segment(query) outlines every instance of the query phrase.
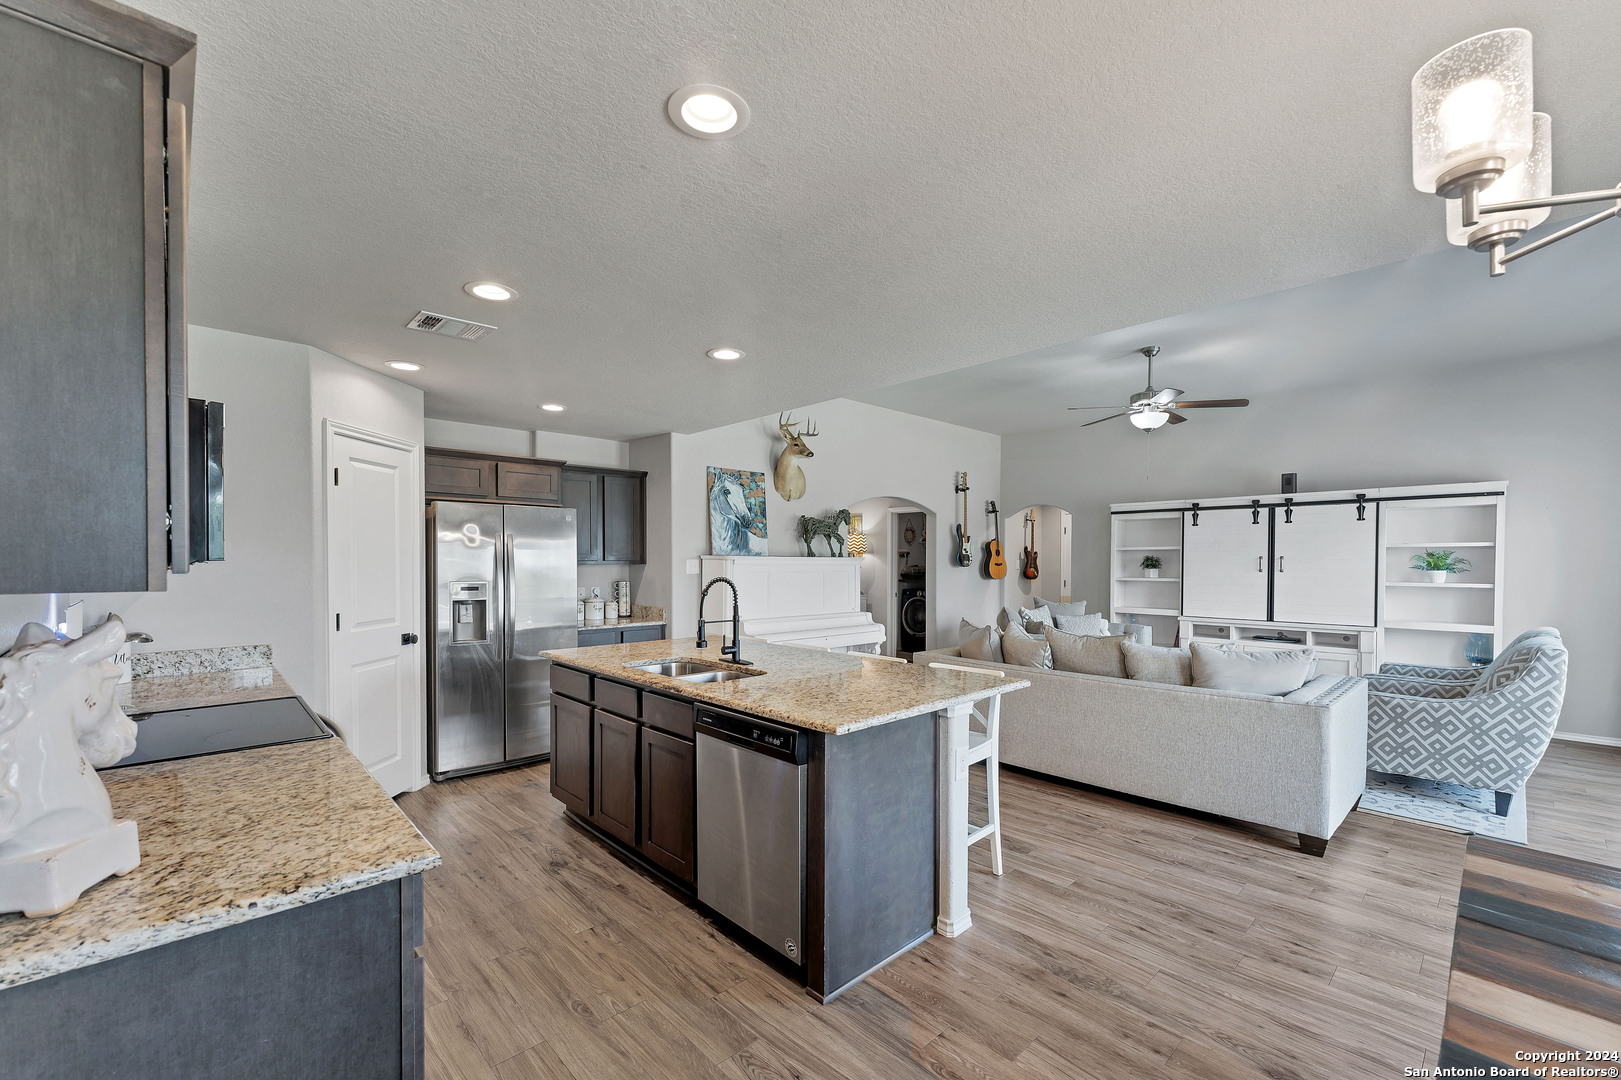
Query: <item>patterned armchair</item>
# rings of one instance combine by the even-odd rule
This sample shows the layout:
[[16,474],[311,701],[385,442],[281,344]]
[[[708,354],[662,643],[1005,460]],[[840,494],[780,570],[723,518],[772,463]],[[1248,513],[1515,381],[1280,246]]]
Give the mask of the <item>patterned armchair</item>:
[[1429,779],[1496,791],[1497,813],[1506,815],[1512,795],[1522,790],[1546,750],[1560,715],[1566,681],[1567,653],[1557,629],[1539,628],[1518,636],[1484,669],[1387,664],[1369,678],[1368,768],[1383,772]]

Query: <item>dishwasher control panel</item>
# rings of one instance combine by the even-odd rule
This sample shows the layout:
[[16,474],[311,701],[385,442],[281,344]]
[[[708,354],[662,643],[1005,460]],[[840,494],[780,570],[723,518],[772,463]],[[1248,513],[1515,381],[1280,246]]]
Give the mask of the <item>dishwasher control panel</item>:
[[696,724],[707,733],[794,764],[805,764],[808,759],[808,742],[805,731],[756,718],[699,708]]

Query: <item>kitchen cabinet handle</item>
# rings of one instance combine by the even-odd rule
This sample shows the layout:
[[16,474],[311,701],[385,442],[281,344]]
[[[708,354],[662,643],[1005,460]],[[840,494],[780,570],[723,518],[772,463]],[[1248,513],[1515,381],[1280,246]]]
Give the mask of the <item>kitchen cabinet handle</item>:
[[1284,557],[1279,555],[1278,560],[1278,569],[1279,573],[1284,572]]
[[1258,560],[1257,571],[1264,574],[1264,556],[1258,556]]

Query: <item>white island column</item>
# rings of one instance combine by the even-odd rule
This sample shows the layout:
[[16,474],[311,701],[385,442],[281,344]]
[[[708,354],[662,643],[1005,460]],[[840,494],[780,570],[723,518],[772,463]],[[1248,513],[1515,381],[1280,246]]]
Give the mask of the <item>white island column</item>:
[[955,937],[970,929],[971,919],[968,903],[968,817],[969,783],[965,754],[969,741],[969,719],[973,705],[965,703],[951,706],[936,713],[937,743],[937,782],[938,804],[936,861],[938,909],[935,930],[944,937]]

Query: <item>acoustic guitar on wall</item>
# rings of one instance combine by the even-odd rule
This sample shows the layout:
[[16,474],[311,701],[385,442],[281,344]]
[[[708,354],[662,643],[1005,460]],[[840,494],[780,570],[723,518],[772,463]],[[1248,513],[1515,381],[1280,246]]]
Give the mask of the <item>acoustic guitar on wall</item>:
[[985,543],[983,572],[987,578],[998,580],[1005,578],[1008,569],[1000,539],[1000,530],[999,511],[995,502],[988,502],[987,512],[994,520],[994,538]]
[[973,555],[971,541],[966,529],[968,511],[967,494],[969,490],[965,471],[959,475],[956,491],[962,494],[962,520],[956,527],[956,537],[958,544],[958,550],[954,557],[955,564],[962,567],[973,566]]
[[1022,576],[1026,579],[1034,580],[1040,576],[1035,536],[1035,524],[1033,512],[1027,512],[1026,521],[1027,542],[1023,552]]

